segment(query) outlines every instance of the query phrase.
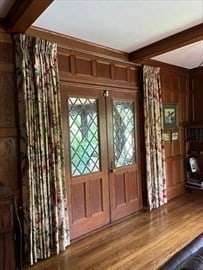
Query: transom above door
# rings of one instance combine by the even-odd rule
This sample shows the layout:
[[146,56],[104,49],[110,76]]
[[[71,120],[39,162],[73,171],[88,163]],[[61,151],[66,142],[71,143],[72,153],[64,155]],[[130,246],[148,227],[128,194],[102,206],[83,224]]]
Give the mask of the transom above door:
[[107,224],[130,214],[141,208],[141,194],[139,166],[139,158],[137,148],[138,132],[136,122],[136,95],[131,93],[124,93],[113,91],[103,91],[100,89],[73,87],[64,87],[62,90],[62,103],[64,135],[66,174],[70,212],[71,234],[72,239],[103,226]]

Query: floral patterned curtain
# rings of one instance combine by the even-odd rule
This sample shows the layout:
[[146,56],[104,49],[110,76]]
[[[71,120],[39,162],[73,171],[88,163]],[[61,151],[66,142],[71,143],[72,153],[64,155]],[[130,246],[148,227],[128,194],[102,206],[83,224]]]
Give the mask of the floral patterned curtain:
[[16,59],[17,81],[19,108],[20,141],[23,194],[25,257],[31,265],[40,259],[44,259],[65,249],[70,242],[68,213],[67,206],[67,194],[64,171],[64,152],[62,139],[61,116],[60,91],[57,58],[57,46],[47,41],[21,34],[14,37],[16,48]]
[[153,67],[149,66],[144,66],[143,71],[144,93],[144,116],[145,120],[144,124],[145,134],[146,161],[146,170],[148,198],[148,205],[150,209],[157,208],[166,203],[167,202],[166,187],[165,167],[164,156],[163,133],[163,110],[161,93],[160,80],[160,68]]

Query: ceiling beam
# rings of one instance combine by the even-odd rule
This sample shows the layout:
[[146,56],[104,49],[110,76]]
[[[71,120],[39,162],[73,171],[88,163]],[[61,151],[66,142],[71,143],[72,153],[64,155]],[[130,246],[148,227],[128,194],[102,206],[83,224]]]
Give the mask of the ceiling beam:
[[5,25],[7,29],[10,33],[25,33],[25,32],[39,16],[53,1],[54,0],[16,0],[14,3],[5,19]]
[[198,41],[203,40],[203,23],[200,24],[173,35],[156,42],[137,50],[129,54],[129,59],[134,62],[138,62],[137,63],[145,61],[146,59],[150,59],[150,58],[167,52],[187,45]]

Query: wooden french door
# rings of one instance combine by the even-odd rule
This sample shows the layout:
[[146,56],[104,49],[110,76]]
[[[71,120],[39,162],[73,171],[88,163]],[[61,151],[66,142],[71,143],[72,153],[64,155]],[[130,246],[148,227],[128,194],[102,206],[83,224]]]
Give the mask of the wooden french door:
[[133,213],[142,207],[140,172],[140,167],[138,147],[137,143],[139,140],[138,133],[138,127],[136,123],[137,115],[138,115],[136,102],[137,102],[136,94],[132,93],[120,93],[113,91],[108,93],[107,106],[107,129],[109,168],[109,176],[110,198],[111,220],[112,221],[116,220]]
[[124,94],[111,91],[105,92],[100,89],[68,86],[69,87],[62,87],[62,106],[64,133],[65,156],[66,174],[68,186],[68,192],[70,215],[71,237],[73,239],[113,221],[130,214],[134,212],[141,207],[141,195],[137,148],[136,149],[137,133],[135,121],[136,117],[136,96],[130,93]]

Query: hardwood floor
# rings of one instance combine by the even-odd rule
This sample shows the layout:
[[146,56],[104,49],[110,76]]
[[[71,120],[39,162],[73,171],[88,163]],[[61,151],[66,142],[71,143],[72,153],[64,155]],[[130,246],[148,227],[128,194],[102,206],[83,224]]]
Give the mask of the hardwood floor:
[[150,212],[145,212],[132,216],[127,219],[91,235],[74,243],[64,252],[59,256],[55,256],[31,268],[33,270],[86,270],[84,269],[93,270],[131,270],[152,270],[156,269],[171,256],[203,231],[203,192],[195,191],[191,193],[187,193],[180,197],[171,201],[165,206],[157,210]]

